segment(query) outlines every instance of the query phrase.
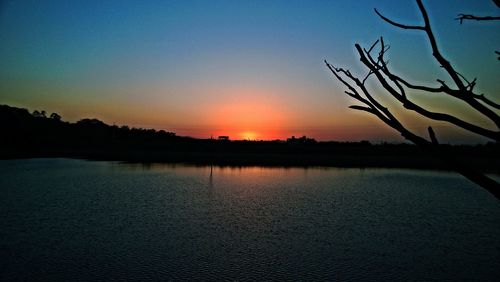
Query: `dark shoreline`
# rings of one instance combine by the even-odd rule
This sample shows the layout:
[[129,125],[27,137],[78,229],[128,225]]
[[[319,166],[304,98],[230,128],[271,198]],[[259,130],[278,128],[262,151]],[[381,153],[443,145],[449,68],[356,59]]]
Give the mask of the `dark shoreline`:
[[[264,166],[301,167],[320,166],[324,167],[397,168],[429,169],[434,170],[449,170],[448,166],[429,151],[407,143],[393,144],[389,143],[373,144],[368,141],[351,142],[321,141],[306,137],[292,137],[285,140],[259,141],[230,140],[226,135],[216,139],[199,139],[177,135],[173,132],[157,131],[153,129],[131,128],[124,126],[109,125],[95,119],[83,119],[75,123],[64,122],[55,112],[48,117],[44,111],[31,113],[27,110],[0,104],[0,159],[39,158],[66,158],[143,163],[184,163],[198,165],[237,166]],[[500,143],[491,143],[472,145],[440,145],[440,153],[448,155],[474,169],[485,172],[500,173]]]
[[[243,152],[233,153],[182,152],[133,151],[127,152],[82,151],[64,152],[14,152],[0,151],[0,160],[13,159],[52,158],[66,158],[102,161],[115,161],[129,163],[141,163],[150,164],[154,163],[177,164],[185,164],[199,166],[217,166],[242,167],[251,166],[274,167],[327,167],[350,168],[392,168],[438,170],[450,170],[448,166],[439,159],[426,154],[413,155],[382,155],[378,154],[364,155],[350,155],[346,154],[338,155],[329,154],[279,153],[248,153]],[[500,174],[500,161],[496,158],[476,158],[467,158],[466,162],[470,166],[484,172]]]

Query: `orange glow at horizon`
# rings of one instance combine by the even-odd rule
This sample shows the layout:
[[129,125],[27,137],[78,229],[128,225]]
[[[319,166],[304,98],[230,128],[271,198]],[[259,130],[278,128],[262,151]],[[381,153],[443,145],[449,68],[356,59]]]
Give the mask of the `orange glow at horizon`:
[[220,104],[210,105],[208,113],[204,113],[205,121],[214,129],[213,136],[228,136],[234,140],[269,140],[281,138],[281,134],[278,129],[288,125],[290,121],[290,115],[286,109],[283,109],[277,101],[273,101],[269,94],[264,91],[246,90],[240,90],[234,91],[233,89],[232,93],[239,93],[236,95],[229,95],[230,98]]
[[240,135],[241,138],[245,140],[258,140],[259,135],[257,133],[250,131],[245,131],[247,132],[242,132]]

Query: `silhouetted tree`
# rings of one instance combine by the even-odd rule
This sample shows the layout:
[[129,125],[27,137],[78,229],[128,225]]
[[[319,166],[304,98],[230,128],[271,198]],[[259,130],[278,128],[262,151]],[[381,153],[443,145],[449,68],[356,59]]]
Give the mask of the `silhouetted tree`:
[[103,122],[99,120],[94,118],[90,119],[89,118],[85,118],[80,120],[75,124],[83,126],[96,127],[106,127],[109,125],[107,125]]
[[50,116],[50,117],[52,120],[61,121],[61,117],[62,118],[59,114],[55,113],[52,113]]
[[35,109],[32,113],[33,116],[36,117],[42,117],[40,111],[36,110]]
[[34,117],[41,118],[46,118],[46,111],[44,110],[40,111],[36,110],[34,110],[32,114]]
[[[434,130],[429,125],[427,138],[417,135],[402,124],[395,115],[374,96],[372,90],[368,88],[366,81],[371,77],[375,77],[379,85],[405,108],[427,118],[438,121],[443,121],[498,142],[500,138],[500,118],[496,111],[500,109],[500,105],[483,95],[475,93],[476,79],[468,80],[454,68],[452,64],[444,57],[439,48],[426,10],[421,0],[416,0],[421,15],[424,21],[424,25],[407,25],[396,22],[384,16],[375,9],[375,13],[382,19],[392,25],[405,30],[416,30],[424,33],[431,47],[433,56],[451,79],[453,83],[450,85],[441,79],[437,79],[440,87],[434,87],[414,84],[392,72],[385,57],[389,48],[382,37],[367,49],[362,48],[359,44],[355,44],[355,48],[363,65],[368,69],[367,75],[360,78],[352,74],[349,70],[331,65],[325,60],[327,66],[334,76],[338,80],[348,89],[345,93],[349,96],[359,101],[363,105],[354,105],[349,107],[353,109],[367,112],[376,116],[386,124],[397,131],[406,139],[422,147],[426,148],[447,162],[449,166],[470,180],[483,187],[500,199],[500,184],[486,175],[459,163],[451,154],[447,154],[440,146]],[[448,113],[431,111],[411,100],[407,95],[407,90],[411,90],[436,93],[453,97],[466,103],[470,108],[495,124],[496,129],[491,129],[470,123],[461,118]],[[467,15],[462,15],[462,20],[473,18]]]

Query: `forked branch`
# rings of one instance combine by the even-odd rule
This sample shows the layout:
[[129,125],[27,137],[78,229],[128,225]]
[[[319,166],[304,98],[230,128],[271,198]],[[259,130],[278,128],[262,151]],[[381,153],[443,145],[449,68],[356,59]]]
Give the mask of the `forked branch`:
[[[474,133],[484,136],[496,141],[500,141],[500,132],[488,129],[472,124],[450,114],[429,111],[421,106],[413,102],[407,97],[405,89],[401,85],[411,85],[401,78],[392,73],[385,62],[384,56],[387,49],[385,47],[383,37],[378,40],[380,47],[380,51],[377,59],[376,60],[372,57],[371,53],[364,50],[357,43],[355,46],[361,61],[376,77],[379,83],[383,86],[385,90],[406,108],[416,112],[423,116],[434,120],[445,121]],[[450,89],[445,84],[440,88],[432,88],[421,86],[416,86],[412,88],[423,90],[432,90],[429,92],[443,92],[462,100],[462,96]],[[397,89],[393,87],[390,82],[396,85]]]
[[[325,64],[334,76],[349,90],[344,93],[360,102],[363,105],[351,105],[351,109],[367,112],[376,116],[387,125],[399,132],[404,138],[420,146],[428,149],[447,163],[449,167],[453,169],[490,192],[498,199],[500,199],[500,184],[483,174],[462,164],[453,156],[440,149],[438,140],[432,127],[428,128],[428,139],[414,133],[405,127],[389,109],[376,100],[367,87],[366,82],[369,78],[374,77],[386,91],[406,108],[432,120],[444,121],[469,131],[496,141],[500,141],[500,118],[494,110],[500,109],[500,105],[487,98],[482,94],[473,93],[476,85],[476,79],[469,80],[455,69],[447,59],[443,56],[438,47],[437,42],[431,27],[429,18],[421,0],[416,0],[425,25],[409,25],[396,22],[384,16],[375,9],[376,14],[383,20],[399,28],[424,31],[431,46],[432,52],[435,59],[453,81],[454,86],[448,86],[444,80],[436,79],[441,87],[433,87],[414,84],[391,72],[388,66],[388,62],[385,56],[389,48],[384,42],[382,37],[367,49],[363,49],[359,44],[354,44],[362,64],[368,68],[368,73],[361,79],[353,75],[349,70],[333,66],[325,60]],[[451,114],[430,111],[410,100],[406,93],[407,89],[447,95],[463,101],[476,111],[492,121],[496,126],[496,130],[489,129],[470,123]],[[372,52],[379,46],[378,54],[373,56]]]
[[[433,129],[429,126],[429,135],[430,141],[410,131],[391,113],[389,109],[383,106],[377,101],[373,97],[360,80],[354,76],[347,70],[334,67],[325,60],[325,63],[333,75],[347,87],[351,90],[344,93],[361,102],[365,106],[355,105],[350,106],[351,109],[367,112],[376,116],[387,125],[399,132],[404,138],[419,146],[426,148],[438,156],[453,169],[471,181],[484,188],[500,200],[500,184],[491,178],[475,170],[463,165],[452,156],[439,149],[439,145]],[[347,82],[348,79],[352,82]]]
[[[418,6],[424,22],[424,26],[417,26],[422,28],[415,28],[416,26],[403,25],[395,22],[384,16],[376,10],[376,12],[381,18],[383,20],[397,27],[403,28],[414,27],[410,29],[416,29],[423,30],[425,33],[431,46],[433,56],[454,82],[456,90],[452,90],[449,86],[443,85],[450,90],[444,92],[458,98],[465,102],[474,109],[492,121],[496,125],[497,129],[500,129],[500,116],[492,110],[477,100],[478,96],[473,93],[473,89],[475,82],[473,79],[474,84],[469,83],[465,77],[459,73],[443,55],[438,47],[436,39],[431,26],[427,12],[421,0],[416,0]],[[498,104],[488,99],[492,104],[486,103],[490,106],[497,108]]]

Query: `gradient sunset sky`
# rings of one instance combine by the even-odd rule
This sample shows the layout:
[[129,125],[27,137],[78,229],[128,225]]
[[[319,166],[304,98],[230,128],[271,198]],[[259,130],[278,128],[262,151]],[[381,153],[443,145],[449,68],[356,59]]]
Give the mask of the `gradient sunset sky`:
[[[409,24],[422,23],[415,1],[370,0],[362,1],[341,0],[333,1],[207,1],[91,1],[41,1],[5,0],[0,2],[0,104],[61,113],[64,120],[74,121],[87,117],[95,117],[109,124],[169,130],[178,134],[204,138],[227,134],[233,139],[274,139],[305,135],[321,140],[345,140],[402,141],[401,137],[369,114],[347,109],[354,102],[343,94],[344,88],[331,76],[323,62],[324,58],[338,66],[347,67],[360,74],[364,72],[354,52],[354,42],[368,46],[382,35],[391,47],[389,57],[392,68],[411,81],[436,85],[435,78],[451,81],[433,60],[426,38],[419,31],[402,31],[384,22],[374,14],[374,7],[390,18]],[[479,15],[498,15],[500,11],[490,0],[456,0],[452,1],[424,1],[443,52],[463,74],[470,78],[478,77],[478,92],[500,101],[500,63],[493,52],[500,49],[500,25],[492,22],[466,22],[461,25],[454,19],[458,13],[473,13]],[[417,133],[423,133],[431,123],[442,142],[472,142],[484,140],[445,124],[429,122],[402,111],[402,120]],[[413,99],[436,110],[450,110],[477,124],[492,127],[489,123],[451,99],[442,99],[434,95],[416,94]]]

